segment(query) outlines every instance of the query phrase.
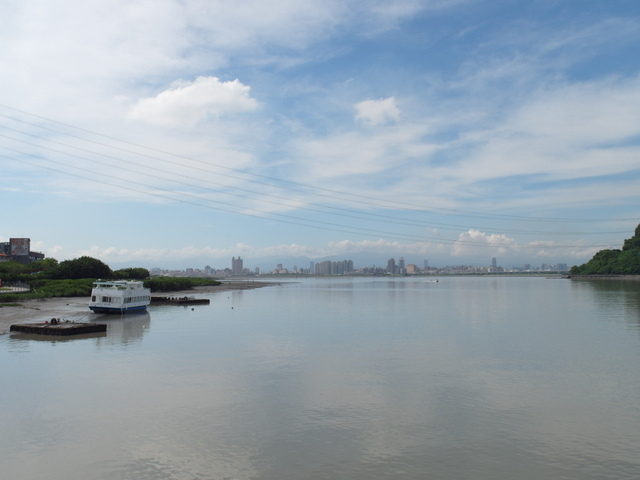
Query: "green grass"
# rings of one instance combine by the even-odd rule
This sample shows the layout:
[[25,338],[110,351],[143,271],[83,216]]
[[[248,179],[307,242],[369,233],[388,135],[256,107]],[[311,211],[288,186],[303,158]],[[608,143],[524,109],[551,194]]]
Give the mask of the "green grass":
[[202,286],[219,285],[221,282],[211,278],[201,277],[154,277],[144,281],[145,287],[150,288],[152,292],[164,292],[171,291],[188,290],[197,286]]

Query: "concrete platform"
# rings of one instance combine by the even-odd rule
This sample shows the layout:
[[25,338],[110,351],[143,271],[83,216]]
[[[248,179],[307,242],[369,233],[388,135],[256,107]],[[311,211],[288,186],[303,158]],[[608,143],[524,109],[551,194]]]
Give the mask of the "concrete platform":
[[54,323],[30,323],[14,324],[10,326],[10,331],[42,335],[66,336],[100,332],[106,332],[107,328],[107,324],[85,323],[77,323],[62,321],[57,321]]

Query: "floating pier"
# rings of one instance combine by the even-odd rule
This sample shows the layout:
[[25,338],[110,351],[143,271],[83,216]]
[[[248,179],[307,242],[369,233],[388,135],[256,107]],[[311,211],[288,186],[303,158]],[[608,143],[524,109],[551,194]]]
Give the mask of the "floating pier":
[[197,298],[191,297],[169,297],[151,296],[151,303],[156,304],[162,304],[185,305],[206,305],[210,304],[210,299]]
[[15,324],[10,326],[10,331],[33,334],[46,335],[65,336],[85,334],[89,333],[106,332],[107,328],[107,324],[85,323],[76,323],[52,319],[52,322],[38,323],[31,323]]

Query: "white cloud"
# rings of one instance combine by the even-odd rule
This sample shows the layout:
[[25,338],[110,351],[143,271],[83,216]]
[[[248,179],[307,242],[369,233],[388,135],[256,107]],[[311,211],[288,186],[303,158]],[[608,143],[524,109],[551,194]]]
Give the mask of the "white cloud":
[[[509,248],[515,247],[516,243],[515,239],[509,237],[503,234],[489,234],[476,230],[470,230],[459,235],[458,239],[454,244],[451,253],[452,256],[466,256],[486,254],[489,252],[495,252],[491,254],[505,254]],[[486,247],[490,247],[489,251]]]
[[368,253],[389,254],[394,252],[397,254],[413,254],[423,256],[438,254],[448,252],[451,247],[444,243],[428,242],[402,243],[402,242],[380,239],[372,240],[354,241],[346,240],[338,242],[329,242],[327,246],[317,251],[316,255],[320,257],[332,255],[342,255],[366,252]]
[[244,0],[239,4],[216,0],[190,0],[185,3],[188,21],[198,32],[204,44],[215,44],[218,48],[262,54],[267,43],[294,51],[301,51],[332,36],[347,31],[366,37],[397,27],[398,23],[420,11],[437,9],[457,1],[445,0],[441,2],[414,0],[371,0],[365,3],[355,0],[275,0],[269,3],[258,0]]
[[295,257],[306,257],[313,260],[332,256],[369,255],[373,258],[382,258],[403,256],[444,260],[448,257],[486,259],[493,257],[500,257],[501,261],[527,262],[537,258],[543,261],[560,261],[564,260],[585,261],[602,248],[587,246],[583,240],[576,240],[565,246],[554,241],[535,241],[519,245],[515,239],[504,234],[489,234],[476,230],[470,230],[460,234],[455,243],[421,242],[406,243],[384,239],[355,241],[349,240],[330,242],[320,246],[313,246],[297,244],[283,244],[267,246],[257,246],[241,243],[224,248],[187,246],[179,248],[147,248],[133,249],[95,246],[72,253],[65,254],[62,247],[40,248],[47,256],[62,260],[87,255],[101,260],[108,264],[117,263],[155,263],[159,266],[165,265],[170,258],[172,263],[180,263],[188,265],[198,262],[220,268],[226,266],[232,256],[242,256],[248,266],[253,259],[272,259],[275,266],[279,259]]
[[370,175],[394,169],[409,162],[417,160],[423,163],[440,147],[425,141],[424,136],[428,131],[428,127],[417,124],[390,127],[381,132],[350,132],[311,140],[307,140],[294,143],[294,151],[300,165],[305,166],[308,170],[304,172],[303,177],[318,179],[333,179],[349,175]]
[[86,255],[91,257],[98,258],[107,263],[116,262],[156,261],[161,263],[167,259],[188,261],[194,259],[228,260],[233,256],[241,256],[247,258],[275,258],[305,256],[312,259],[336,255],[346,255],[360,253],[409,255],[413,254],[421,256],[446,253],[451,249],[450,245],[428,242],[403,243],[389,240],[380,239],[374,240],[329,242],[323,246],[315,247],[297,244],[286,244],[258,247],[242,243],[223,248],[189,246],[175,249],[167,248],[150,248],[134,249],[93,246],[87,249],[80,250],[72,255],[64,255],[59,246],[50,249],[42,248],[47,255],[55,257],[54,252],[66,258],[74,258]]
[[[625,174],[637,170],[640,148],[635,140],[640,134],[640,78],[628,80],[609,79],[547,87],[534,93],[512,108],[509,114],[491,128],[481,129],[471,126],[460,137],[460,141],[446,146],[445,155],[469,151],[460,161],[450,161],[431,171],[434,179],[446,187],[450,192],[469,191],[481,182],[492,182],[491,186],[485,183],[483,195],[491,195],[490,188],[504,188],[497,181],[502,179],[519,178],[517,184],[526,185],[527,180],[535,180],[538,189],[545,182],[563,181]],[[567,188],[566,184],[557,186]]]
[[258,102],[250,96],[250,87],[244,85],[238,80],[222,82],[216,77],[209,77],[199,76],[192,82],[181,81],[174,83],[172,87],[151,98],[142,99],[131,109],[129,117],[136,120],[140,120],[155,124],[176,126],[181,125],[192,126],[208,117],[255,110],[258,106]]
[[530,103],[523,105],[509,121],[512,129],[545,138],[561,136],[567,143],[582,145],[597,145],[601,143],[618,141],[638,135],[640,115],[640,77],[628,80],[610,79],[565,85],[541,92],[533,97]]
[[477,257],[500,256],[504,258],[529,258],[556,259],[560,258],[585,259],[591,256],[602,248],[586,246],[584,240],[578,239],[569,242],[559,243],[555,241],[533,241],[526,243],[518,243],[516,239],[504,234],[490,234],[477,230],[472,229],[466,232],[461,233],[451,249],[451,257]]
[[394,121],[398,121],[400,117],[400,111],[396,104],[395,97],[388,97],[388,98],[376,100],[367,100],[355,104],[356,114],[355,119],[369,125],[378,125]]
[[38,106],[51,105],[51,112],[76,99],[81,106],[96,100],[106,102],[127,89],[157,84],[187,72],[191,75],[208,72],[227,66],[230,58],[242,54],[253,63],[288,61],[287,57],[304,54],[308,48],[338,33],[348,32],[363,35],[396,27],[398,21],[430,6],[420,2],[374,0],[365,6],[354,0],[275,0],[271,2],[244,0],[239,4],[218,0],[166,0],[150,1],[107,0],[96,2],[73,0],[35,0],[27,2],[2,2],[3,14],[0,18],[0,66],[4,72],[3,91],[15,103]]
[[254,257],[272,257],[313,255],[315,248],[295,244],[260,247],[240,243],[232,246],[222,248],[189,246],[178,248],[148,248],[134,249],[94,246],[77,252],[73,257],[77,257],[85,255],[100,259],[106,262],[118,262],[153,261],[162,264],[168,259],[181,261],[200,260],[204,258],[215,260],[221,259],[225,261],[233,256]]

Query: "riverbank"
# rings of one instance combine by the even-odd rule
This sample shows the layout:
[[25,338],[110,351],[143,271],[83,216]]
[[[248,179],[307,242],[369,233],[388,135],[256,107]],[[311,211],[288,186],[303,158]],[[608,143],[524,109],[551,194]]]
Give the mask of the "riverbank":
[[636,281],[640,281],[640,275],[609,274],[603,274],[581,275],[576,275],[569,274],[565,278],[576,280],[613,280]]
[[[61,318],[72,321],[87,321],[93,313],[88,309],[89,297],[53,297],[49,298],[24,300],[15,306],[0,303],[0,335],[6,334],[9,330],[10,325],[17,323],[35,323],[48,321],[52,318]],[[170,296],[187,296],[200,297],[205,294],[229,291],[254,289],[269,286],[279,285],[278,282],[250,281],[222,281],[221,285],[195,287],[189,290],[166,292],[158,292],[157,295]]]

